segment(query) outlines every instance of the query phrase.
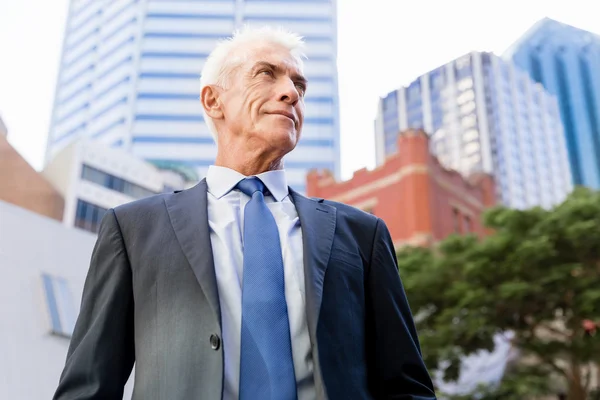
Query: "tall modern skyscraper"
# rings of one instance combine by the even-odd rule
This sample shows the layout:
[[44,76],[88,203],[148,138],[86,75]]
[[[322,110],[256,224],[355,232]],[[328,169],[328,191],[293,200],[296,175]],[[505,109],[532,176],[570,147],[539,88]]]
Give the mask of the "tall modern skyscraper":
[[562,201],[572,188],[570,173],[557,101],[526,74],[493,54],[473,52],[423,75],[406,87],[392,92],[380,100],[378,115],[375,123],[377,162],[382,163],[385,157],[397,151],[396,145],[398,132],[410,128],[422,128],[431,135],[431,149],[443,165],[466,175],[481,171],[495,175],[498,200],[507,206],[523,208],[539,205],[547,207]]
[[71,0],[55,97],[47,154],[47,160],[79,136],[90,137],[109,145],[124,148],[137,156],[162,165],[170,161],[195,166],[202,177],[216,155],[216,146],[204,122],[199,97],[199,78],[204,61],[219,39],[230,36],[234,30],[248,24],[254,26],[281,26],[305,36],[307,44],[305,71],[309,81],[303,134],[297,149],[285,158],[289,184],[300,191],[305,191],[305,174],[310,167],[328,168],[339,174],[339,122],[336,55],[337,49],[336,0],[110,0]]
[[573,179],[575,184],[588,186],[595,189],[600,189],[600,36],[550,19],[546,18],[537,23],[506,51],[504,56],[529,73],[534,80],[543,84],[548,91],[558,97]]

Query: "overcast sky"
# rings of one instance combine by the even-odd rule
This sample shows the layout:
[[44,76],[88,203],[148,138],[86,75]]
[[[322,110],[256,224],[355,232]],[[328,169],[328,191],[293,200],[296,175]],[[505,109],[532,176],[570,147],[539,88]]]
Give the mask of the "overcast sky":
[[[600,34],[599,6],[597,0],[453,0],[338,0],[338,61],[341,111],[342,161],[342,174],[344,178],[350,177],[353,171],[365,166],[372,167],[374,160],[373,123],[378,97],[411,81],[421,74],[473,50],[493,51],[499,54],[540,18],[548,17]],[[35,168],[41,169],[49,123],[68,0],[0,0],[0,114],[9,130],[9,140]]]

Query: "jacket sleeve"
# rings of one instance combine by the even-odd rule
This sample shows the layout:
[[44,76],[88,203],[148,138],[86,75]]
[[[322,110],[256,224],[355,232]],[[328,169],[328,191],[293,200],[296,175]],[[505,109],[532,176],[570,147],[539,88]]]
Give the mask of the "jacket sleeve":
[[379,218],[375,232],[370,264],[366,280],[368,316],[367,327],[368,347],[368,372],[371,388],[376,399],[421,400],[436,399],[432,382],[422,358],[421,351],[414,322],[400,277],[392,239],[384,222]]
[[110,209],[102,220],[97,241],[94,248],[89,269],[84,286],[80,311],[71,340],[67,355],[66,363],[53,399],[57,400],[78,399],[122,399],[124,388],[132,369],[134,362],[133,311],[132,273],[121,232],[114,210]]

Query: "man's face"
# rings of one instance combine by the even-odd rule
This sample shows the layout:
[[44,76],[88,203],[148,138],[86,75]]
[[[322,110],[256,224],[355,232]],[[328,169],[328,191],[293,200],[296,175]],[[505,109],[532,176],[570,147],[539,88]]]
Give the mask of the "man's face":
[[300,137],[304,115],[304,96],[306,89],[306,81],[302,74],[298,62],[285,47],[272,44],[263,44],[249,50],[243,63],[232,71],[228,86],[221,94],[223,118],[219,123],[219,133],[240,136],[263,149],[274,148],[285,154],[294,149]]

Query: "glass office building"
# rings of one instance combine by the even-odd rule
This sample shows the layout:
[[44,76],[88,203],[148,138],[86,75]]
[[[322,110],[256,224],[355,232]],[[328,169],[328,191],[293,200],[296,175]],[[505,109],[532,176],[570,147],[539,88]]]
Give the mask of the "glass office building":
[[443,165],[467,176],[477,172],[492,173],[495,178],[499,203],[516,208],[525,208],[538,205],[548,207],[563,200],[572,188],[569,166],[556,98],[511,64],[490,53],[472,52],[423,75],[406,87],[393,91],[379,101],[379,109],[375,124],[377,163],[382,163],[387,156],[396,152],[398,132],[410,128],[424,129],[431,137],[432,151]]
[[574,184],[587,186],[596,189],[600,189],[600,36],[547,18],[536,24],[505,52],[505,58],[512,60],[517,66],[528,72],[532,79],[542,84],[547,90],[558,98],[572,175]]
[[309,168],[327,168],[339,174],[339,109],[336,59],[337,51],[336,1],[330,0],[71,0],[56,91],[46,159],[50,159],[77,137],[90,137],[114,147],[124,148],[134,155],[157,164],[176,162],[195,167],[202,177],[216,155],[216,146],[204,122],[199,97],[199,75],[206,58],[219,39],[229,36],[234,30],[247,24],[255,26],[269,25],[287,28],[305,37],[308,46],[305,73],[309,79],[303,135],[297,149],[285,158],[289,184],[301,192],[305,190],[305,174]]

